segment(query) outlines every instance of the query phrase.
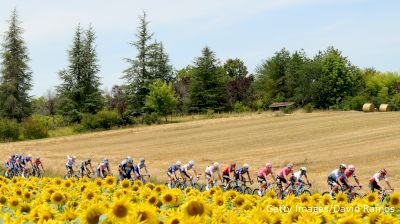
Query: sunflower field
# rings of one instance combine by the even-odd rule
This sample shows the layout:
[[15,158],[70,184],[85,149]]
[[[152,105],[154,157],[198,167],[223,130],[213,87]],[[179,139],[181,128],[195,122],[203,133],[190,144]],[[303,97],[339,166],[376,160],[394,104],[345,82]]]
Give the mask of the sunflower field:
[[370,193],[362,199],[355,199],[350,204],[344,194],[339,194],[334,201],[329,195],[315,194],[311,196],[303,195],[299,197],[289,196],[283,200],[276,199],[274,191],[270,191],[263,197],[252,195],[242,195],[235,191],[222,192],[219,188],[215,187],[208,191],[202,192],[189,188],[184,191],[177,189],[169,189],[163,185],[148,184],[144,185],[140,182],[133,182],[126,180],[118,183],[114,177],[108,177],[103,180],[77,179],[44,178],[40,179],[34,178],[24,179],[20,178],[8,179],[0,177],[0,223],[86,223],[90,224],[99,223],[147,223],[151,224],[168,223],[174,224],[185,223],[233,223],[237,224],[280,223],[347,223],[351,224],[364,223],[399,223],[400,205],[400,194],[394,193],[382,203],[378,202],[378,194]]

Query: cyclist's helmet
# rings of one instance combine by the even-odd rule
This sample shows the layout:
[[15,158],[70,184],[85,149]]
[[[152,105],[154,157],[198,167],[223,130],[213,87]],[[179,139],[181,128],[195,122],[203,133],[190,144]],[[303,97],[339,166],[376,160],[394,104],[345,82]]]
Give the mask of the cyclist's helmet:
[[195,164],[194,161],[190,160],[192,161],[189,161],[189,165],[193,166]]
[[302,167],[301,166],[300,171],[304,172],[308,172],[307,171],[306,167]]
[[175,164],[175,165],[180,166],[181,166],[182,162],[181,164],[181,161],[177,161]]
[[74,155],[72,155],[72,159],[76,159],[76,156]]
[[36,160],[40,160],[40,157],[38,156],[37,155]]
[[380,171],[380,175],[381,174],[385,176],[387,173],[386,169],[384,168],[383,167]]
[[28,158],[32,158],[32,154],[28,154],[27,157]]
[[243,165],[243,168],[248,169],[250,168],[250,165],[246,163],[246,164]]
[[107,158],[106,158],[102,161],[106,164],[108,164],[108,162],[109,162]]
[[291,163],[287,164],[287,167],[291,169],[292,169],[294,165],[292,164],[294,163]]
[[235,168],[236,167],[236,163],[231,163],[230,167],[231,165],[231,168]]
[[267,168],[271,169],[272,168],[272,164],[270,163],[266,163],[265,167],[266,165],[266,169]]
[[131,159],[127,159],[127,163],[129,163],[133,164],[133,160]]
[[347,167],[347,165],[345,164],[340,164],[339,168],[342,169],[346,169]]
[[348,168],[350,171],[355,171],[355,166],[353,165],[349,165]]
[[213,166],[215,167],[219,167],[219,163],[218,162],[214,162]]
[[142,157],[138,160],[142,163],[146,162],[144,161],[146,160]]

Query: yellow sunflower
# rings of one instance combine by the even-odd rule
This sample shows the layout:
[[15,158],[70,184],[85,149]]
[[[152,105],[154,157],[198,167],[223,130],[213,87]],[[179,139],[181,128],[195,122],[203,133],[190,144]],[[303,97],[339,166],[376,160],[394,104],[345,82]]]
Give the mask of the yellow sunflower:
[[115,223],[119,223],[128,222],[128,218],[131,213],[132,215],[132,211],[133,211],[131,203],[125,198],[121,199],[120,199],[114,202],[111,206],[109,213],[108,213],[111,220],[117,222]]
[[95,224],[99,223],[100,217],[104,214],[106,214],[106,210],[101,206],[98,204],[92,204],[85,210],[81,212],[80,217],[81,222],[85,224]]

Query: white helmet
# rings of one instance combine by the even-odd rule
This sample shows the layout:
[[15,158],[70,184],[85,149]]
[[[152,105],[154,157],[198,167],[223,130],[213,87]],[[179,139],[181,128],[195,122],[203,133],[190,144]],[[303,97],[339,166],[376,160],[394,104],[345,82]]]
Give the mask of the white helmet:
[[28,158],[32,158],[32,154],[28,154],[27,156]]
[[181,166],[181,161],[177,161],[175,164],[178,166]]
[[214,162],[213,166],[215,167],[219,167],[219,163],[218,162]]
[[246,164],[243,165],[243,167],[247,169],[250,168],[250,165],[246,163]]
[[301,166],[300,171],[307,172],[307,171],[306,167],[302,167]]
[[74,155],[71,156],[73,157],[71,158],[76,159],[76,156]]
[[189,161],[189,165],[193,166],[195,164],[194,161],[190,160],[192,161]]

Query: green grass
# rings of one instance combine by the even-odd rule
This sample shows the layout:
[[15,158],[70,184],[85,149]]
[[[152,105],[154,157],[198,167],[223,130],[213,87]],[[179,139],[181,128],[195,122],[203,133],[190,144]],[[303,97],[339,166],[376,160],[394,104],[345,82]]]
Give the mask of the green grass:
[[78,134],[75,131],[75,127],[73,126],[69,126],[65,127],[61,127],[53,130],[49,130],[49,137],[56,137],[67,136],[75,134]]

